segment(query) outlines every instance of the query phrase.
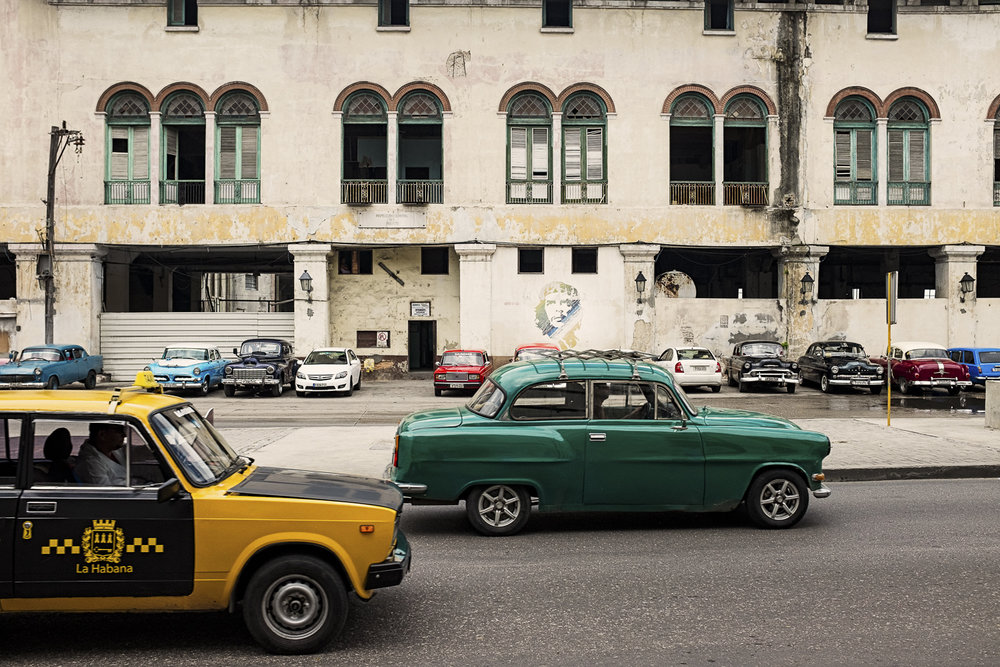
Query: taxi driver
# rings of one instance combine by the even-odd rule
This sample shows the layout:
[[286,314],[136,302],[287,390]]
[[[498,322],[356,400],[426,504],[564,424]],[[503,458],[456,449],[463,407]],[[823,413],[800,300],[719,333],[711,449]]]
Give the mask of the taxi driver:
[[90,427],[90,438],[81,445],[74,473],[82,483],[108,486],[120,486],[126,484],[125,467],[120,458],[124,441],[125,431],[123,425],[108,423],[92,423]]

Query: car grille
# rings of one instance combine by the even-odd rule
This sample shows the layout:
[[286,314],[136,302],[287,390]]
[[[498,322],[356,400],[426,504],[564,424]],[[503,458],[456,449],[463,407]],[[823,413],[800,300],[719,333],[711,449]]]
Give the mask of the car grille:
[[445,380],[449,382],[463,382],[468,380],[468,373],[450,372],[445,374]]
[[326,381],[332,378],[332,374],[318,374],[316,375],[311,374],[307,375],[308,380],[319,381]]
[[768,368],[764,369],[754,370],[748,373],[748,375],[771,378],[787,378],[794,375],[791,371],[777,368]]
[[233,372],[233,377],[237,380],[261,380],[268,376],[264,368],[258,369],[235,368]]
[[17,374],[15,375],[8,375],[0,377],[0,381],[4,381],[12,383],[23,383],[39,381],[40,377],[38,381],[33,374]]

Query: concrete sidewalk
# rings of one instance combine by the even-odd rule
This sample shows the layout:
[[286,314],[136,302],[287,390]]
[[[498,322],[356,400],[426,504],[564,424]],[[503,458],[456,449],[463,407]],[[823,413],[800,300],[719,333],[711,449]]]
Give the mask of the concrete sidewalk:
[[[825,459],[824,466],[829,481],[854,481],[931,478],[1000,477],[1000,430],[986,429],[984,416],[949,416],[937,418],[895,418],[889,428],[883,418],[803,419],[794,421],[803,428],[826,434],[832,440],[831,454]],[[338,472],[380,477],[391,459],[395,425],[332,425],[319,427],[281,428],[232,428],[221,430],[232,446],[255,459],[258,464]]]

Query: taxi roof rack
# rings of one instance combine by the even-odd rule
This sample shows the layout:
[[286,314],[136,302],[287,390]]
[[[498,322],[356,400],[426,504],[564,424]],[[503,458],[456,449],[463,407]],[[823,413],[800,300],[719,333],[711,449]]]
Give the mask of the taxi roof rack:
[[628,362],[632,372],[631,379],[639,380],[638,365],[642,362],[649,362],[657,357],[653,354],[631,350],[610,349],[606,350],[592,349],[580,350],[569,349],[556,351],[539,350],[538,355],[557,361],[560,367],[560,374],[559,379],[567,379],[564,363],[567,360],[578,360],[583,362],[585,367],[587,361],[603,361],[606,368],[610,368],[608,362],[622,360]]
[[139,371],[136,376],[134,384],[130,386],[114,388],[108,406],[107,414],[114,414],[119,406],[129,395],[139,393],[155,393],[162,394],[163,390],[161,385],[157,383],[153,374],[151,371]]

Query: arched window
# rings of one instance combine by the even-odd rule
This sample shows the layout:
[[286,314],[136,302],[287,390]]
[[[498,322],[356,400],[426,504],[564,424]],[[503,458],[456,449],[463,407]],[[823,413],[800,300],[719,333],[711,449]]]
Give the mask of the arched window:
[[150,204],[149,131],[150,127],[149,106],[145,98],[137,93],[129,91],[116,94],[107,105],[106,118],[106,149],[105,204]]
[[877,197],[877,183],[875,161],[876,150],[875,111],[868,101],[859,97],[849,97],[839,103],[835,111],[834,123],[835,141],[835,168],[834,201],[835,205],[875,205]]
[[235,91],[227,94],[221,99],[217,108],[216,125],[216,156],[215,203],[227,204],[260,203],[260,116],[257,100],[247,92]]
[[928,113],[923,104],[912,98],[903,98],[893,104],[889,110],[888,119],[888,205],[930,205],[929,150]]
[[508,132],[508,168],[507,203],[552,203],[551,152],[551,108],[547,100],[539,93],[529,92],[516,96],[510,103],[507,114]]
[[607,203],[606,149],[606,110],[603,100],[593,93],[579,93],[570,97],[564,106],[563,119],[562,171],[563,176],[562,202],[567,203]]
[[765,108],[760,99],[751,95],[739,95],[730,100],[726,106],[724,125],[724,162],[723,167],[724,205],[764,206],[768,204],[767,145],[767,129]]
[[201,99],[192,92],[182,91],[169,96],[163,105],[162,116],[160,204],[203,204],[205,200],[205,128],[204,107]]
[[343,162],[342,203],[349,204],[387,203],[387,109],[382,97],[370,91],[362,91],[351,96],[345,103],[343,121]]
[[399,107],[398,123],[399,127],[398,146],[397,202],[407,204],[443,203],[442,112],[440,101],[436,97],[425,91],[415,91],[405,96]]
[[678,97],[671,106],[670,152],[671,203],[675,204],[712,205],[715,201],[713,160],[714,148],[713,107],[705,97],[696,93],[688,93]]

